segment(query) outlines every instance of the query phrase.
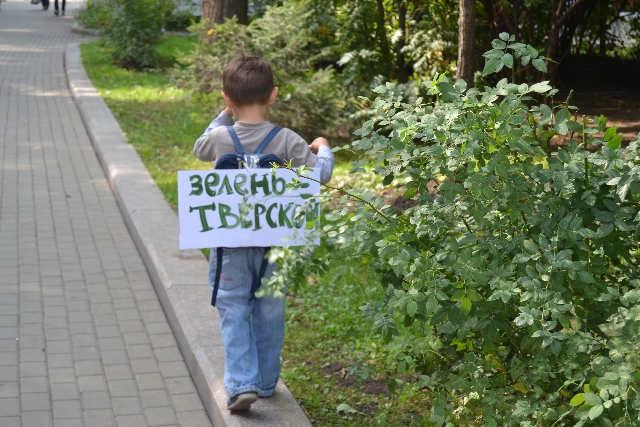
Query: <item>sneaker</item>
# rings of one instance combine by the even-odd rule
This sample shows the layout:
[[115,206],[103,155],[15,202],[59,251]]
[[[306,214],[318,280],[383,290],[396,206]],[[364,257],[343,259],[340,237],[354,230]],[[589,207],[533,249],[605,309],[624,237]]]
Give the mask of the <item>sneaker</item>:
[[54,15],[57,16],[58,16],[58,10],[54,10]]
[[227,405],[227,410],[245,410],[250,408],[251,404],[255,402],[258,398],[257,393],[253,392],[247,392],[233,397],[228,400]]

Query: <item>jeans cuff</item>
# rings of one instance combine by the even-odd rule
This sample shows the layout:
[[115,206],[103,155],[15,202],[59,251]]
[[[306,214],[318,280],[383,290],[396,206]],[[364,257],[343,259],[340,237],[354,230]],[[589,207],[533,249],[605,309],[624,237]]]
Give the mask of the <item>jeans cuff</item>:
[[259,398],[260,397],[268,397],[272,396],[275,390],[276,386],[274,384],[273,386],[268,388],[264,388],[258,391]]

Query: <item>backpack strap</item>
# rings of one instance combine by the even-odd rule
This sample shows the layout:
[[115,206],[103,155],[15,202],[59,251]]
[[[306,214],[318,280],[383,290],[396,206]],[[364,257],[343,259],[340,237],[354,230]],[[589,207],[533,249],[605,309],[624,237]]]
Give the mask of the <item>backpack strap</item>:
[[276,135],[282,128],[280,127],[275,126],[268,134],[256,149],[254,153],[257,154],[262,154],[262,152]]
[[227,129],[230,135],[238,154],[244,155],[245,153],[238,137],[233,127],[234,126],[226,126]]
[[217,260],[215,277],[214,282],[211,305],[215,307],[219,286],[221,275],[222,264],[223,258],[223,248],[221,247],[216,248],[217,252]]
[[258,276],[254,278],[251,289],[251,295],[250,300],[255,299],[255,292],[260,288],[262,283],[261,281],[265,274],[268,266],[268,259],[265,257],[271,248],[272,247],[266,247],[265,250],[264,255]]

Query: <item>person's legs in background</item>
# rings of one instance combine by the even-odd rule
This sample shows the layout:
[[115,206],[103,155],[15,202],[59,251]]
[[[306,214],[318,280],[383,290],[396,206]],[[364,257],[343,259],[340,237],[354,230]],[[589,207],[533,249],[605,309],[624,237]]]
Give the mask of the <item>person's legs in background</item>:
[[[58,0],[55,0],[54,3],[54,14],[57,16],[59,13],[59,4]],[[62,7],[61,12],[63,16],[65,14],[66,0],[62,0]]]

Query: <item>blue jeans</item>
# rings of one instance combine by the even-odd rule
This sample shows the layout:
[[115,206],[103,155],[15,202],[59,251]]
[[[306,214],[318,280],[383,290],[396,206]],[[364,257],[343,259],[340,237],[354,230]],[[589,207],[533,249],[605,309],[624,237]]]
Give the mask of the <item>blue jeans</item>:
[[[251,299],[251,288],[254,276],[258,275],[265,252],[265,248],[249,247],[247,248],[224,248],[223,253],[222,268],[216,305],[220,316],[222,338],[226,355],[224,382],[229,397],[248,392],[255,392],[262,397],[272,396],[278,380],[280,371],[280,356],[284,335],[284,313],[285,303],[284,298],[276,298],[271,295],[260,298]],[[210,257],[209,280],[212,291],[217,267],[216,249],[212,248]],[[271,263],[267,268],[264,278],[272,277],[275,265]]]

